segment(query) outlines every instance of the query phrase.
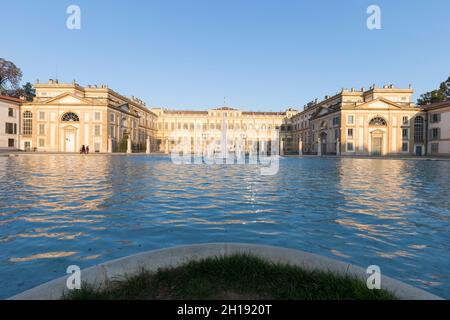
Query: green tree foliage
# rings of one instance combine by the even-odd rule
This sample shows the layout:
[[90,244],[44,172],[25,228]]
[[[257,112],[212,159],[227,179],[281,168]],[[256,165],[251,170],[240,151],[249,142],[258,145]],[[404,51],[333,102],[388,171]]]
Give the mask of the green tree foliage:
[[434,90],[421,95],[419,99],[418,100],[418,105],[425,105],[433,103],[445,101],[450,100],[450,76],[448,79],[440,84],[439,89]]
[[25,97],[26,101],[31,102],[35,96],[35,90],[32,85],[31,83],[27,82],[23,87],[15,90],[16,91],[12,93],[13,96],[20,97],[22,96]]

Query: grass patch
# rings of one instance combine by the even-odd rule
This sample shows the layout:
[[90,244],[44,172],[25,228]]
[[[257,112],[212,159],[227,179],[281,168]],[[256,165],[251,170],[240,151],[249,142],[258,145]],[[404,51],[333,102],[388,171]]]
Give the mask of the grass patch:
[[125,276],[123,280],[110,282],[105,288],[99,289],[84,284],[80,290],[75,290],[65,294],[62,299],[77,300],[111,300],[162,299],[204,299],[221,300],[234,299],[255,300],[259,299],[302,300],[371,300],[376,299],[387,300],[396,299],[394,295],[384,290],[369,290],[364,282],[349,276],[340,276],[329,273],[317,271],[308,271],[295,266],[275,264],[250,255],[235,255],[219,258],[210,258],[199,261],[192,261],[178,267],[161,269],[153,273],[142,269],[137,275]]

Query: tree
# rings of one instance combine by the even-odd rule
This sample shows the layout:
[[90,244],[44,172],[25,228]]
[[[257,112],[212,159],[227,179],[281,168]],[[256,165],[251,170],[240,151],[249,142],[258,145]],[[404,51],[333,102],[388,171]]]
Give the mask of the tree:
[[12,90],[17,90],[19,84],[22,78],[22,72],[13,62],[0,58],[0,94],[5,94]]
[[11,96],[14,96],[19,98],[22,97],[23,97],[27,100],[25,101],[31,102],[35,96],[35,90],[30,82],[27,82],[23,87],[18,89],[14,90],[14,92],[11,92]]
[[431,91],[421,95],[419,99],[418,100],[418,105],[426,105],[428,104],[450,100],[450,76],[448,79],[440,84],[439,89]]

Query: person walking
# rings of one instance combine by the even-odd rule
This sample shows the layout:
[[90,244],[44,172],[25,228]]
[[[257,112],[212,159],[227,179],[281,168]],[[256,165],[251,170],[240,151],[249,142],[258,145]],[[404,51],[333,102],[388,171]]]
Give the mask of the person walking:
[[84,154],[86,153],[85,145],[82,145],[81,152],[79,153]]
[[86,151],[86,154],[89,154],[89,146],[86,146],[86,150],[85,148]]

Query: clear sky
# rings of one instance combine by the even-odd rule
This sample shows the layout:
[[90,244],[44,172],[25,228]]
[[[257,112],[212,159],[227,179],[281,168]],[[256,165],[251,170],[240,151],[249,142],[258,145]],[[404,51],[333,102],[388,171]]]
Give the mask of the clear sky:
[[[411,83],[418,94],[435,88],[450,75],[450,1],[446,0],[387,0],[310,0],[304,1],[270,0],[126,0],[94,0],[12,1],[0,0],[1,28],[0,57],[14,62],[23,70],[23,81],[47,80],[58,76],[60,82],[70,82],[75,78],[80,85],[105,84],[125,95],[134,95],[146,101],[147,105],[174,108],[205,108],[221,106],[226,96],[228,106],[252,110],[280,110],[290,107],[300,107],[314,98],[336,93],[340,88],[367,87],[374,83],[378,85],[389,84],[405,87]],[[367,30],[367,7],[372,4],[380,5],[382,30]],[[66,29],[67,7],[76,3],[81,9],[81,30]]]

